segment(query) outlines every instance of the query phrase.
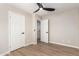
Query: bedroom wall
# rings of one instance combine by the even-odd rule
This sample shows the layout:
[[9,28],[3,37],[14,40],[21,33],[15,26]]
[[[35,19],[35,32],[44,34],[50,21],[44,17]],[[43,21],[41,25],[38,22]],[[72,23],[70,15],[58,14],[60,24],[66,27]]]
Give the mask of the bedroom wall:
[[9,47],[8,44],[9,43],[8,40],[8,14],[7,16],[8,13],[6,8],[4,4],[0,4],[0,54],[4,54],[2,53],[7,52],[9,48],[7,47]]
[[69,9],[71,10],[64,11],[60,13],[56,14],[58,13],[54,14],[56,13],[50,15],[44,16],[43,15],[42,19],[49,19],[49,42],[53,43],[58,44],[69,46],[77,48],[79,48],[79,9]]

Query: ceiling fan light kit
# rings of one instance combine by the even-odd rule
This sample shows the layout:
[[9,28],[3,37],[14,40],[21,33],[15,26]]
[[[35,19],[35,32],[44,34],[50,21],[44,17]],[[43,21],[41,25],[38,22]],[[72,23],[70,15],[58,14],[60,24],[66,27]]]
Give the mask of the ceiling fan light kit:
[[43,8],[40,8],[40,10],[43,10]]

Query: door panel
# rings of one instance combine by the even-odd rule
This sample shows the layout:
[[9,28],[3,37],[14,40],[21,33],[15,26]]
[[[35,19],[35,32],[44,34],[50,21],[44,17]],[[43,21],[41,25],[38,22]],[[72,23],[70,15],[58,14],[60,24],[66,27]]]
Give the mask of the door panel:
[[41,41],[44,42],[48,43],[48,20],[41,20]]
[[9,22],[10,20],[10,45],[11,51],[15,50],[24,46],[25,44],[25,17],[22,15],[16,13],[10,12],[9,11],[10,18]]

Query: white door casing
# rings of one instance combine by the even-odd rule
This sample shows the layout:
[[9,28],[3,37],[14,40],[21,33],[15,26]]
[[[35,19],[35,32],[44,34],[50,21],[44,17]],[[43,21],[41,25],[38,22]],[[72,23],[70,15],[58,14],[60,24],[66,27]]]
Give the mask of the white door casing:
[[33,44],[37,44],[37,21],[36,14],[33,14],[32,17],[33,18],[32,21],[32,40]]
[[47,43],[48,43],[48,20],[41,20],[41,41]]
[[9,43],[10,51],[12,51],[22,47],[25,46],[25,16],[22,15],[14,12],[12,12],[10,10],[9,15]]

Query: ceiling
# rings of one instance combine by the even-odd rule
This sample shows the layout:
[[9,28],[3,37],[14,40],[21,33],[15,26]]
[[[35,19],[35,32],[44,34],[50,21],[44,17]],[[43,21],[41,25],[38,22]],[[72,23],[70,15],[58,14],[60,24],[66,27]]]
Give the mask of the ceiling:
[[[73,8],[79,8],[79,3],[43,3],[41,4],[45,7],[54,8],[57,10],[50,12],[42,10],[39,11],[35,14],[42,15],[46,15],[47,14],[60,12],[66,10]],[[36,3],[13,3],[9,5],[12,5],[25,11],[32,14],[34,11],[38,9],[38,7]]]

